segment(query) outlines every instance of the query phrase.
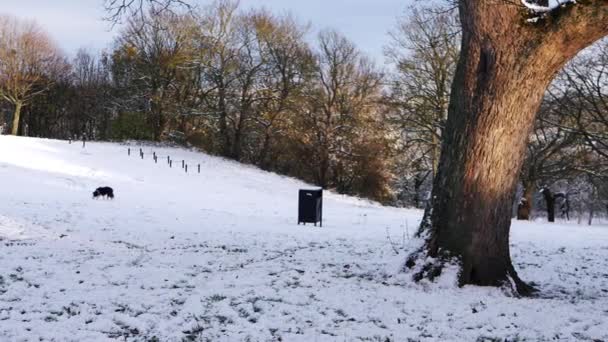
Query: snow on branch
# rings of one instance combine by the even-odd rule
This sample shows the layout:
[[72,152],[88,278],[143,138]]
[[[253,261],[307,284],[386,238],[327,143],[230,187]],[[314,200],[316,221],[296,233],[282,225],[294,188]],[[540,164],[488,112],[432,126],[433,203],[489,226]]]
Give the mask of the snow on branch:
[[531,22],[536,22],[548,14],[563,7],[576,4],[576,0],[551,0],[547,2],[547,6],[539,5],[541,4],[532,3],[528,0],[520,0],[523,6],[527,8],[531,15],[531,17],[526,21]]
[[567,0],[559,1],[561,0],[551,1],[548,6],[544,6],[532,3],[526,0],[521,0],[521,3],[532,12],[539,14],[546,13],[551,11],[561,6],[565,6],[569,4],[575,4],[577,0]]

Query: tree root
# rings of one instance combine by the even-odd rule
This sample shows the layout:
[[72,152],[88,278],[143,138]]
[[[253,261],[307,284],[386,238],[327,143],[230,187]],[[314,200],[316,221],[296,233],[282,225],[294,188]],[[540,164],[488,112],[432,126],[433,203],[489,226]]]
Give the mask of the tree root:
[[[433,281],[441,275],[444,266],[449,258],[445,256],[443,256],[436,258],[429,257],[424,245],[409,255],[404,266],[404,271],[413,270],[413,280],[416,282],[426,279]],[[425,261],[419,264],[418,261]]]
[[509,284],[512,290],[518,295],[522,297],[531,297],[536,296],[539,292],[539,290],[531,284],[523,281],[517,274],[513,266],[510,266],[509,274],[507,275],[509,279]]
[[[419,282],[425,279],[432,282],[440,276],[446,264],[454,262],[454,257],[451,257],[445,253],[439,253],[439,257],[429,257],[426,246],[422,246],[410,254],[406,260],[403,269],[406,272],[412,272],[412,278],[414,282]],[[517,297],[532,297],[537,295],[539,290],[532,285],[525,282],[520,278],[512,265],[509,268],[504,280],[497,282],[496,286],[508,289],[510,293]],[[476,284],[466,277],[464,277],[462,265],[461,266],[461,272],[459,275],[459,286],[469,285],[488,286],[487,284]]]

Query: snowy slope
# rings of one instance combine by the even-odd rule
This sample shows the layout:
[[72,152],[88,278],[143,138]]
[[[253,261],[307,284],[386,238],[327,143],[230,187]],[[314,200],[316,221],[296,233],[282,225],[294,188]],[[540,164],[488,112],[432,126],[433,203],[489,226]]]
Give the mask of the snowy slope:
[[[523,278],[534,281],[543,289],[543,298],[519,299],[507,296],[499,289],[454,286],[454,274],[449,273],[438,283],[413,284],[400,268],[407,252],[420,242],[409,239],[422,214],[418,211],[383,207],[363,200],[326,193],[324,200],[324,228],[296,226],[297,189],[310,187],[302,182],[202,154],[179,149],[144,147],[145,160],[138,157],[139,146],[132,145],[132,156],[127,156],[127,145],[103,143],[71,144],[61,141],[0,136],[0,341],[105,341],[115,339],[133,341],[392,341],[416,340],[431,341],[476,341],[484,338],[563,341],[582,340],[608,340],[608,227],[515,222],[512,235],[513,257]],[[113,186],[117,198],[112,201],[91,199],[92,190],[103,185]],[[180,169],[182,158],[189,164],[189,174]],[[168,154],[176,161],[170,169],[165,161]],[[160,157],[157,165],[151,159],[152,150]],[[201,175],[195,171],[200,162]]]

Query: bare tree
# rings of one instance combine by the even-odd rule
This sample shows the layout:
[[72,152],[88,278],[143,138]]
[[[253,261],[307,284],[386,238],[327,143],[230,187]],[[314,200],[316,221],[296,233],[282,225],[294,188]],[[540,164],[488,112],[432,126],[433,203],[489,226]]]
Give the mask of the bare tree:
[[558,77],[555,85],[549,89],[552,101],[556,103],[555,109],[556,115],[548,119],[548,124],[558,127],[562,130],[576,136],[582,141],[578,144],[579,156],[575,168],[580,175],[576,183],[580,189],[577,196],[585,205],[577,204],[578,208],[586,207],[591,220],[595,211],[600,212],[604,210],[604,206],[608,201],[605,190],[608,180],[608,40],[604,40],[586,50],[571,62]]
[[76,94],[75,100],[71,101],[73,108],[69,131],[75,132],[85,133],[88,139],[107,139],[113,106],[113,98],[111,90],[110,67],[111,67],[109,57],[105,53],[100,56],[96,56],[92,53],[81,48],[72,61],[71,85],[72,85]]
[[[239,154],[239,143],[234,142],[243,135],[244,127],[249,119],[248,115],[240,116],[241,112],[248,110],[248,99],[251,83],[255,75],[260,69],[259,60],[254,56],[252,42],[248,33],[253,34],[246,22],[245,18],[238,10],[238,2],[228,0],[216,2],[205,9],[203,13],[198,15],[199,25],[199,31],[194,45],[197,52],[194,61],[201,74],[199,98],[202,106],[207,109],[203,114],[206,119],[209,134],[214,135],[213,151],[227,157]],[[240,105],[234,101],[241,101]]]
[[390,32],[391,44],[385,48],[385,54],[395,67],[395,71],[389,79],[390,90],[385,98],[388,108],[387,118],[399,133],[398,146],[400,152],[395,162],[397,178],[395,185],[400,203],[421,207],[428,196],[432,178],[436,173],[439,160],[441,146],[440,142],[447,115],[451,84],[457,63],[460,43],[460,29],[455,11],[438,11],[436,6],[416,8],[408,15],[400,19],[396,28]]
[[608,40],[604,40],[570,63],[559,78],[559,86],[551,88],[551,95],[559,105],[558,109],[560,114],[571,119],[564,123],[555,123],[560,127],[577,133],[582,136],[587,147],[608,163]]
[[[121,75],[115,80],[124,83],[125,91],[125,102],[134,102],[130,108],[135,111],[144,111],[147,115],[154,132],[154,139],[159,141],[165,132],[167,123],[170,117],[175,114],[177,105],[175,101],[176,83],[179,73],[184,72],[184,67],[190,59],[189,40],[190,40],[189,21],[180,16],[169,13],[156,14],[152,12],[144,19],[130,18],[127,27],[117,41],[118,48],[113,55],[115,75]],[[142,25],[142,20],[146,21],[147,25]]]
[[105,19],[113,23],[118,23],[126,16],[136,16],[143,20],[150,11],[155,15],[161,14],[163,12],[172,11],[176,8],[192,9],[191,5],[188,1],[178,0],[104,0],[104,5],[105,9],[108,14]]
[[[541,189],[541,185],[549,186],[559,180],[565,180],[575,178],[579,173],[578,168],[581,158],[581,152],[579,148],[580,136],[573,131],[562,126],[572,120],[566,115],[562,115],[560,102],[547,95],[538,114],[534,129],[529,140],[526,157],[521,172],[521,179],[523,187],[523,196],[520,200],[517,218],[521,220],[529,220],[534,207],[534,196]],[[551,192],[545,192],[543,197],[550,198]]]
[[306,105],[298,119],[303,130],[294,137],[301,141],[301,147],[312,149],[308,151],[310,167],[314,172],[315,182],[324,188],[331,184],[331,178],[340,179],[340,160],[353,152],[352,149],[356,128],[364,118],[375,110],[375,106],[380,100],[380,88],[382,76],[368,59],[362,56],[353,43],[336,31],[323,31],[319,36],[319,50],[314,75],[314,80],[306,94]]
[[533,288],[521,280],[512,264],[509,247],[509,233],[511,222],[511,206],[520,171],[525,157],[526,142],[531,131],[546,88],[559,70],[580,51],[608,33],[608,2],[601,0],[565,3],[552,7],[545,0],[534,5],[528,2],[460,0],[458,4],[463,35],[460,58],[453,83],[438,173],[434,181],[432,200],[421,225],[420,234],[426,236],[426,242],[419,252],[413,253],[406,263],[409,268],[416,267],[416,279],[437,277],[447,259],[457,258],[461,264],[460,283],[490,286],[513,284],[517,292],[523,295],[533,293]]
[[13,122],[11,134],[17,135],[19,131],[19,126],[22,109],[36,96],[47,90],[52,81],[49,75],[62,65],[59,53],[49,37],[36,23],[23,21],[7,16],[0,16],[0,99],[7,101],[14,106]]
[[442,132],[447,118],[450,88],[458,59],[460,39],[460,29],[455,13],[451,11],[437,13],[431,8],[413,9],[411,14],[401,19],[396,29],[389,33],[392,42],[385,50],[386,57],[395,65],[397,71],[391,81],[391,93],[388,100],[396,116],[393,120],[401,126],[406,144],[425,151],[424,155],[432,166],[432,175],[436,174],[440,153]]
[[254,158],[255,162],[263,168],[269,168],[272,163],[270,159],[271,155],[278,153],[275,149],[281,149],[278,142],[287,136],[293,116],[299,112],[300,106],[298,99],[301,99],[307,82],[314,65],[311,49],[305,41],[305,36],[309,27],[299,24],[293,16],[275,17],[265,10],[251,14],[251,19],[255,25],[256,38],[259,42],[264,59],[267,65],[261,77],[260,88],[261,92],[257,106],[254,120],[260,131],[256,139],[259,150]]

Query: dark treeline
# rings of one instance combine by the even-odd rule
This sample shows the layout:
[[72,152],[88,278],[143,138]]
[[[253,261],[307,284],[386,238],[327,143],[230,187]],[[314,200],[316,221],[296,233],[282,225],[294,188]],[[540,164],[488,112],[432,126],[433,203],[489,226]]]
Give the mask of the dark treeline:
[[[37,25],[6,17],[0,18],[0,62],[0,98],[0,123],[7,134],[15,128],[15,113],[19,111],[17,134],[51,138],[86,137],[91,140],[146,140],[175,142],[283,174],[290,175],[342,193],[362,196],[392,204],[423,207],[429,196],[432,180],[437,169],[453,74],[459,57],[460,27],[454,12],[414,9],[390,32],[391,42],[384,53],[391,66],[382,70],[337,31],[325,30],[312,40],[309,28],[291,15],[276,15],[264,10],[240,10],[236,2],[220,1],[193,13],[181,14],[153,11],[145,17],[137,16],[127,22],[110,50],[96,55],[81,49],[71,61],[60,55]],[[530,141],[527,161],[522,171],[522,189],[517,201],[522,218],[529,219],[534,211],[546,212],[543,187],[558,195],[558,216],[567,203],[573,213],[605,213],[607,209],[608,121],[608,44],[601,42],[572,62],[554,83],[546,98]],[[36,32],[37,39],[30,48],[19,51],[22,32]],[[19,58],[27,63],[9,63]]]

